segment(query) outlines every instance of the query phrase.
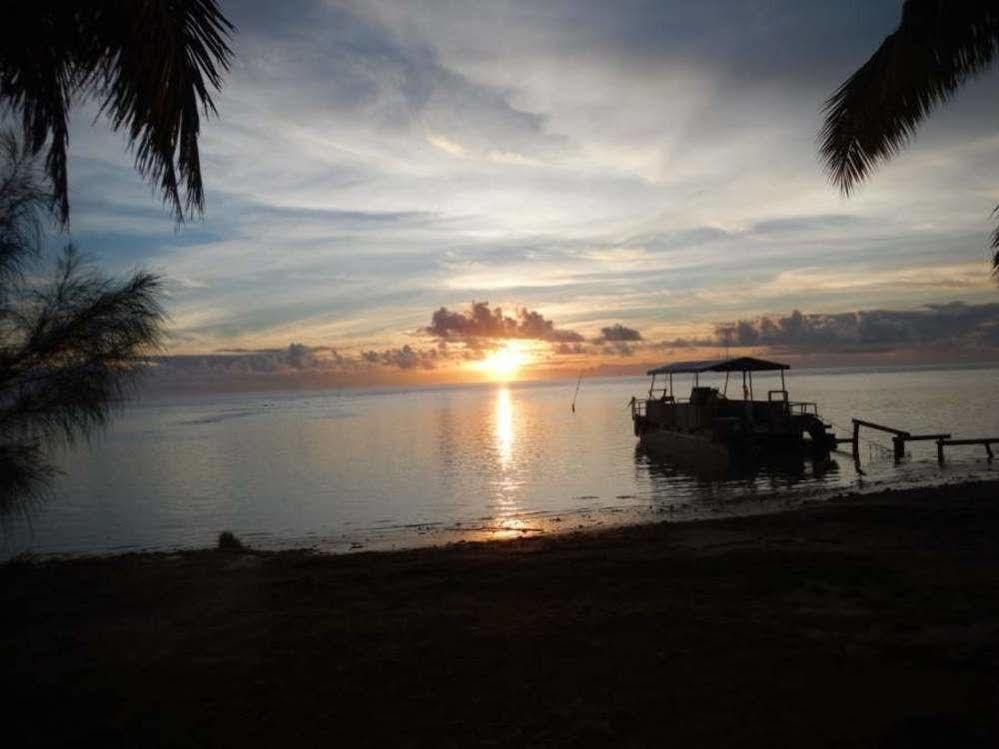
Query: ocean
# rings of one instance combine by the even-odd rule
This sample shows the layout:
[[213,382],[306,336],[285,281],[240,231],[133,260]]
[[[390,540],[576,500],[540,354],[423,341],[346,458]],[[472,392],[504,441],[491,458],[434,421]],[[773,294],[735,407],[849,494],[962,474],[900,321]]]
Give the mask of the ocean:
[[[518,537],[625,523],[749,514],[822,500],[837,494],[996,476],[981,446],[950,449],[943,467],[937,463],[934,443],[910,443],[905,460],[895,465],[886,433],[862,431],[860,471],[848,453],[834,453],[830,461],[797,461],[720,476],[653,458],[636,449],[628,407],[629,398],[647,392],[647,378],[583,379],[574,413],[570,408],[576,381],[457,386],[388,390],[340,390],[145,398],[127,408],[103,434],[58,454],[59,476],[50,495],[23,515],[5,519],[1,555],[99,554],[212,546],[221,530],[230,530],[251,546],[268,549],[308,547],[335,552]],[[817,401],[821,416],[845,438],[853,416],[917,433],[950,432],[956,437],[999,436],[999,368],[792,372],[787,384],[793,401]],[[763,375],[755,384],[759,392],[769,384]]]

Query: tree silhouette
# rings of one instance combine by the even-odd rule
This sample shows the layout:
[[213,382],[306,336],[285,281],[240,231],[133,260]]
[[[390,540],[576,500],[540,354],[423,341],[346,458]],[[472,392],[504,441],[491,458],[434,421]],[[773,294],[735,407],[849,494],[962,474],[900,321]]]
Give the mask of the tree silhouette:
[[[163,320],[161,279],[142,271],[122,280],[110,279],[85,264],[72,245],[67,246],[49,281],[38,281],[34,265],[39,262],[47,209],[51,209],[65,229],[69,221],[67,156],[70,108],[75,102],[95,100],[115,131],[125,130],[139,173],[157,185],[178,221],[205,208],[198,142],[202,113],[216,112],[209,89],[219,89],[232,55],[226,40],[234,27],[221,13],[215,0],[35,0],[22,4],[0,24],[0,113],[19,121],[23,146],[11,131],[0,134],[0,515],[43,491],[54,471],[45,451],[55,443],[79,439],[105,423],[142,368],[143,354],[159,345]],[[43,168],[51,187],[46,188],[37,158],[48,145]]]
[[69,220],[67,161],[69,111],[74,101],[95,99],[115,130],[124,130],[135,155],[135,167],[144,177],[157,184],[178,221],[187,214],[203,212],[204,198],[198,143],[201,114],[215,111],[208,87],[220,89],[222,72],[228,69],[231,53],[226,41],[233,28],[213,0],[35,0],[17,4],[17,14],[7,14],[0,28],[0,102],[20,121],[24,140],[32,154],[39,154],[48,142],[45,169],[51,181],[53,206],[64,226]]
[[62,441],[71,442],[105,424],[142,367],[144,353],[159,344],[164,314],[160,305],[161,281],[157,276],[142,271],[120,280],[109,279],[86,265],[72,245],[67,246],[48,280],[37,280],[33,272],[41,260],[44,221],[52,201],[35,158],[10,132],[0,133],[0,516],[43,492],[54,471],[45,449]]
[[[834,182],[848,195],[881,164],[899,154],[911,141],[919,124],[938,106],[947,101],[969,80],[993,68],[999,53],[999,2],[979,0],[905,0],[898,29],[887,37],[871,58],[842,84],[826,102],[824,124],[820,133],[822,155]],[[992,237],[992,248],[999,248],[999,231],[998,227]],[[999,274],[999,254],[997,250],[993,260],[993,272]]]

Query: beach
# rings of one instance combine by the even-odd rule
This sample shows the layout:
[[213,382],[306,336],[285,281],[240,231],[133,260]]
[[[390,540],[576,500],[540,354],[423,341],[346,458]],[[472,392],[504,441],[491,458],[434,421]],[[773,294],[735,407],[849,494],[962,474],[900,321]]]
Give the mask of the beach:
[[681,523],[661,523],[505,542],[469,543],[408,551],[321,555],[308,551],[261,552],[216,550],[14,562],[0,566],[2,657],[9,686],[6,733],[13,745],[245,746],[304,745],[349,741],[356,745],[453,746],[687,745],[692,746],[991,746],[999,739],[999,482],[977,482],[843,497],[777,514]]
[[9,747],[676,747],[999,747],[999,209],[992,210],[996,99],[984,85],[999,61],[999,3],[892,0],[840,3],[373,0],[21,2],[0,36],[0,334],[0,669],[5,685],[0,739]]

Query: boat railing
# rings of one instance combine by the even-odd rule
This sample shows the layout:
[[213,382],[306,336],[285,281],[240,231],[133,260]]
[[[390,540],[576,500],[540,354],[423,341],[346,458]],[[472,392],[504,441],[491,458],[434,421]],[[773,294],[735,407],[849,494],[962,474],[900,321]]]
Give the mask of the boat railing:
[[794,402],[789,404],[793,413],[799,415],[805,415],[810,414],[818,417],[817,403],[813,402]]

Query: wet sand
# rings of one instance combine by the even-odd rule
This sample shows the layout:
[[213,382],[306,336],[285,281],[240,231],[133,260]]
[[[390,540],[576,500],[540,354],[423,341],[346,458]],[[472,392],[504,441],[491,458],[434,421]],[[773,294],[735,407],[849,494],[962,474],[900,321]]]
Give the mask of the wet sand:
[[572,535],[408,551],[325,556],[304,552],[249,553],[206,551],[2,565],[0,569],[0,659],[11,695],[5,699],[4,737],[11,745],[202,746],[376,745],[381,746],[999,746],[999,481],[848,497],[775,515],[629,527]]

